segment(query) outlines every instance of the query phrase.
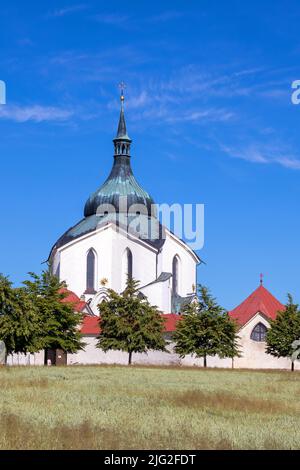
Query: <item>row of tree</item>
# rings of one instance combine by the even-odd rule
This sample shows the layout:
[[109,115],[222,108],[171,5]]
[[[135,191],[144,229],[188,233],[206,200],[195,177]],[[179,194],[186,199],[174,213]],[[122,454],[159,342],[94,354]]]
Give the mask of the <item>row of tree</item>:
[[[151,349],[156,350],[167,351],[167,341],[164,334],[165,327],[163,318],[157,308],[150,305],[147,299],[138,297],[138,282],[129,279],[126,288],[120,295],[111,289],[108,290],[108,299],[99,306],[101,331],[98,340],[98,347],[106,351],[111,349],[127,351],[130,365],[133,353],[141,353]],[[182,357],[191,354],[204,359],[204,366],[207,366],[207,356],[232,357],[239,355],[237,340],[237,324],[231,320],[226,311],[218,305],[205,286],[199,286],[198,301],[186,306],[184,313],[178,322],[171,341],[175,343],[175,352]]]
[[[22,287],[14,288],[7,278],[0,274],[0,339],[5,342],[7,354],[18,353],[32,353],[45,349],[61,349],[68,353],[73,353],[85,347],[80,331],[80,325],[84,317],[74,310],[74,305],[63,301],[67,295],[65,284],[60,282],[48,270],[39,275],[31,273],[31,279],[24,282]],[[120,350],[128,353],[128,363],[131,364],[133,353],[142,353],[151,350],[167,351],[164,320],[156,306],[151,306],[148,300],[138,295],[138,281],[128,279],[126,290],[120,294],[108,288],[107,299],[99,307],[100,314],[99,321],[100,331],[97,344],[103,351]],[[240,355],[238,344],[237,325],[211,295],[206,287],[198,286],[198,300],[188,305],[177,323],[176,329],[172,336],[175,351],[180,356],[193,355],[198,358],[203,358],[204,366],[207,367],[207,357],[217,355],[221,358],[227,357],[232,358]],[[294,304],[292,297],[288,295],[288,302],[284,311],[278,313],[276,320],[272,321],[267,334],[267,352],[277,357],[289,357],[294,370],[295,350],[295,341],[300,340],[300,311],[298,305]]]
[[7,355],[14,353],[34,353],[44,349],[61,349],[67,352],[73,353],[84,347],[78,326],[82,319],[81,314],[75,312],[72,304],[62,302],[66,295],[62,288],[63,286],[56,277],[51,275],[49,271],[45,271],[39,276],[30,272],[31,279],[24,282],[23,287],[13,288],[7,277],[0,275],[0,338],[5,344]]

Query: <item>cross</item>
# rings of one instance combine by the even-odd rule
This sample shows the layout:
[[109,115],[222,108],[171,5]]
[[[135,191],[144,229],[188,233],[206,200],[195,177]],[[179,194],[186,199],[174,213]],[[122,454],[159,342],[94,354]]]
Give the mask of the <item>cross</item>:
[[126,85],[122,80],[119,85],[119,89],[121,90],[121,101],[124,101],[124,90],[126,89]]
[[260,285],[263,285],[263,280],[264,276],[261,272],[260,277]]

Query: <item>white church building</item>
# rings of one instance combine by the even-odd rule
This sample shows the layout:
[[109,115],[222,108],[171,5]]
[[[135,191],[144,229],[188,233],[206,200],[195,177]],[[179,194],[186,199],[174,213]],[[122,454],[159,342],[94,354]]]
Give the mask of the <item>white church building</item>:
[[131,166],[131,140],[127,134],[122,97],[120,117],[117,134],[114,140],[114,153],[112,169],[107,179],[87,200],[84,210],[84,218],[65,233],[53,246],[49,258],[53,273],[57,275],[61,281],[65,281],[69,289],[86,302],[90,314],[99,315],[98,306],[105,297],[107,289],[111,288],[120,293],[124,288],[128,276],[138,280],[140,284],[140,295],[146,296],[151,304],[155,305],[164,313],[179,312],[182,304],[193,300],[196,282],[196,267],[201,262],[196,253],[184,242],[160,224],[156,216],[156,207],[152,198],[136,181]]
[[[152,351],[147,354],[133,354],[132,363],[193,365],[202,366],[202,360],[189,357],[182,359],[173,352],[172,337],[184,305],[195,300],[195,287],[197,283],[197,267],[201,261],[197,254],[185,243],[159,222],[154,202],[150,195],[139,185],[134,176],[131,165],[131,140],[127,133],[124,112],[124,98],[122,93],[121,100],[121,108],[117,136],[113,139],[114,149],[112,169],[107,179],[88,199],[85,205],[83,219],[64,233],[52,247],[49,258],[49,263],[52,271],[61,281],[65,281],[68,288],[64,301],[72,302],[75,310],[84,314],[81,330],[86,347],[74,355],[61,352],[55,357],[51,358],[53,363],[84,364],[119,363],[127,365],[128,355],[119,351],[104,352],[96,347],[99,330],[99,304],[101,316],[101,302],[107,297],[107,289],[111,288],[119,293],[123,291],[128,276],[139,281],[139,295],[147,298],[151,304],[157,306],[165,319],[165,333],[169,340],[169,353]],[[266,354],[265,334],[270,325],[270,319],[274,319],[278,311],[285,308],[262,284],[240,305],[228,313],[238,322],[241,357],[233,359],[208,358],[207,365],[213,367],[269,368],[290,368],[290,361],[286,359],[278,359]],[[8,363],[19,363],[44,364],[47,359],[44,352],[20,358],[10,357]]]

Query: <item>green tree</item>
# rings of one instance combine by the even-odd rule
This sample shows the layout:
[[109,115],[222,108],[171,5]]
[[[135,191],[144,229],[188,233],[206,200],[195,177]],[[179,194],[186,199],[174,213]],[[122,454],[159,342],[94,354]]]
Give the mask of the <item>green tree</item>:
[[40,324],[37,310],[32,298],[24,288],[13,288],[11,282],[5,277],[0,274],[0,339],[4,341],[7,355],[14,353],[24,353],[24,354],[37,352],[40,348]]
[[276,357],[286,357],[291,359],[291,370],[294,371],[294,365],[293,354],[294,350],[292,346],[293,342],[300,339],[300,313],[299,306],[293,303],[293,297],[288,293],[288,301],[285,310],[278,312],[276,319],[269,322],[271,326],[268,331],[266,337],[267,347],[266,352]]
[[181,319],[177,322],[177,326],[173,338],[175,342],[175,352],[182,357],[190,354],[198,358],[203,358],[205,368],[207,365],[207,356],[213,356],[217,355],[222,358],[227,357],[232,358],[239,355],[237,343],[237,324],[230,318],[225,310],[217,304],[216,300],[210,295],[209,290],[205,287],[200,285],[198,288],[198,301],[187,306],[184,311]]
[[119,294],[110,288],[108,291],[108,300],[103,302],[98,306],[100,314],[100,332],[98,339],[97,347],[101,348],[105,352],[109,350],[121,350],[128,353],[128,364],[130,365],[132,361],[132,354],[146,352],[151,349],[165,351],[166,343],[163,336],[164,326],[164,321],[156,306],[151,306],[147,300],[138,296],[138,282],[134,280],[128,279],[126,288],[123,293]]
[[67,294],[64,290],[67,284],[61,282],[48,270],[43,272],[40,276],[30,272],[31,279],[24,282],[28,294],[34,299],[35,305],[38,311],[40,324],[40,344],[43,349],[61,349],[68,353],[74,353],[84,347],[79,327],[82,320],[82,314],[75,312],[72,304],[63,301]]

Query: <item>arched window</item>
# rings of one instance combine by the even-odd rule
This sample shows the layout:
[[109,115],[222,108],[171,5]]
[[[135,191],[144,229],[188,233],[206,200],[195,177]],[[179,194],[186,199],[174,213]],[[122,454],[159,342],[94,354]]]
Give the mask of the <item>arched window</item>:
[[260,323],[258,323],[252,330],[250,338],[255,341],[260,342],[264,342],[266,339],[267,328],[264,324]]
[[127,281],[127,279],[132,279],[133,277],[133,258],[131,250],[127,247],[123,254],[122,263],[122,289],[125,289]]
[[172,264],[172,288],[173,294],[177,294],[178,292],[179,274],[179,260],[177,255],[175,256],[174,256]]
[[89,294],[95,293],[95,287],[96,267],[96,255],[93,249],[90,249],[87,254],[87,258],[86,265],[87,263],[86,272],[86,293],[91,293]]

